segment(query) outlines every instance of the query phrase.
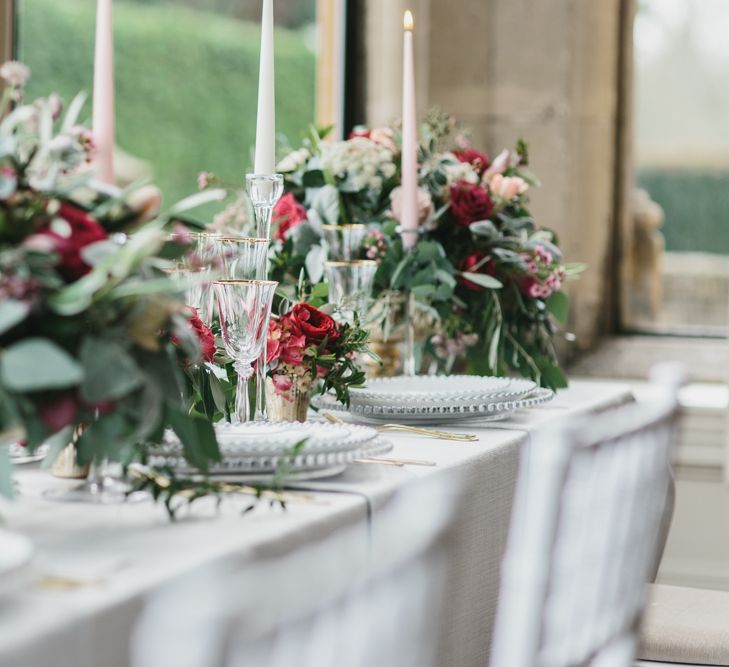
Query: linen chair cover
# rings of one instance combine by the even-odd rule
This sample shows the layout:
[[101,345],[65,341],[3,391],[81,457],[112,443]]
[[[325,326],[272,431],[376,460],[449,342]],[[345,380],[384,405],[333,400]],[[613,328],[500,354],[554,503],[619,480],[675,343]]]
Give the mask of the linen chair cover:
[[589,418],[571,420],[534,434],[522,458],[510,536],[502,568],[502,582],[491,660],[492,667],[576,667],[586,665],[617,667],[631,665],[635,652],[637,631],[646,588],[661,537],[661,522],[669,483],[671,446],[674,440],[681,372],[676,366],[660,366],[652,375],[661,397],[653,402],[629,404]]
[[214,568],[204,576],[169,587],[149,603],[134,634],[131,650],[133,667],[430,667],[434,667],[439,634],[437,626],[445,591],[445,545],[456,502],[458,474],[454,473],[411,483],[375,513],[370,532],[367,527],[335,533],[323,541],[278,558],[248,564],[240,569],[231,564]]

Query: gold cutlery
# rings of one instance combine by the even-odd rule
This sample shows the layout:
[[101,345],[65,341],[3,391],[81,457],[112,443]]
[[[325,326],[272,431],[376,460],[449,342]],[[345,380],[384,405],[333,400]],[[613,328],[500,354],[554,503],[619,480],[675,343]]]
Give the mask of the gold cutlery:
[[[449,432],[426,428],[410,426],[399,424],[389,423],[380,425],[374,427],[378,432],[389,431],[396,431],[407,432],[444,440],[454,441],[469,442],[478,441],[478,436],[474,434],[462,434]],[[347,423],[329,412],[322,411],[322,416],[331,423],[340,424]]]
[[387,463],[391,462],[402,465],[412,465],[432,467],[438,465],[434,461],[418,459],[398,458],[372,456],[367,459],[369,461]]

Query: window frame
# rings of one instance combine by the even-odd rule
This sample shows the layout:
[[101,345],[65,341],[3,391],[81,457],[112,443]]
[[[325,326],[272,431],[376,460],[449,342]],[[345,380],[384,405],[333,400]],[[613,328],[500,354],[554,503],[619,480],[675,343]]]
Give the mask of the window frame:
[[[321,126],[334,125],[333,137],[342,136],[347,129],[346,118],[347,113],[345,101],[347,62],[347,37],[351,32],[354,15],[349,9],[350,0],[316,0],[316,18],[319,46],[316,69],[315,116],[317,124]],[[0,0],[0,63],[15,58],[17,38],[17,25],[16,0]]]

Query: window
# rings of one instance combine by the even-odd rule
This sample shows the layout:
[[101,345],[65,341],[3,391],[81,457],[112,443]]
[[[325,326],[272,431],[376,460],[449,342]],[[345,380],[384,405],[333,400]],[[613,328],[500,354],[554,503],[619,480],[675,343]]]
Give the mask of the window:
[[634,26],[634,147],[637,193],[633,199],[636,246],[630,328],[649,332],[701,335],[726,335],[729,327],[729,136],[729,95],[725,84],[729,63],[729,43],[724,32],[729,22],[729,4],[724,0],[640,0]]
[[[127,182],[149,173],[171,202],[194,191],[197,171],[211,171],[232,182],[241,182],[251,163],[255,132],[261,0],[114,0],[114,14],[117,144],[124,157],[118,176]],[[17,30],[16,55],[30,66],[32,75],[28,93],[33,97],[57,91],[68,102],[79,89],[91,93],[96,2],[89,0],[16,0]],[[291,0],[276,3],[277,130],[295,144],[315,118],[317,21],[317,0]],[[90,119],[90,100],[85,109]]]

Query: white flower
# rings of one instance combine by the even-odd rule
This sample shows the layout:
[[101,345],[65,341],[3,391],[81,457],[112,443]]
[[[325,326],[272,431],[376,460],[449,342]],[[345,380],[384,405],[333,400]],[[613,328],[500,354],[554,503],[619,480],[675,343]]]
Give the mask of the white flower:
[[340,182],[340,187],[345,191],[358,192],[364,190],[380,191],[383,185],[384,179],[391,178],[396,171],[392,152],[383,146],[367,138],[361,137],[354,137],[346,141],[321,143],[321,166],[332,173]]
[[24,86],[30,75],[30,70],[25,64],[18,61],[7,61],[0,66],[0,78],[12,87],[18,88]]
[[277,165],[277,171],[283,173],[288,173],[296,171],[303,166],[311,156],[307,148],[302,148],[293,151],[284,157]]
[[459,161],[453,153],[447,152],[440,156],[441,166],[447,178],[447,185],[449,186],[458,181],[465,181],[472,184],[479,183],[479,175],[471,164]]

